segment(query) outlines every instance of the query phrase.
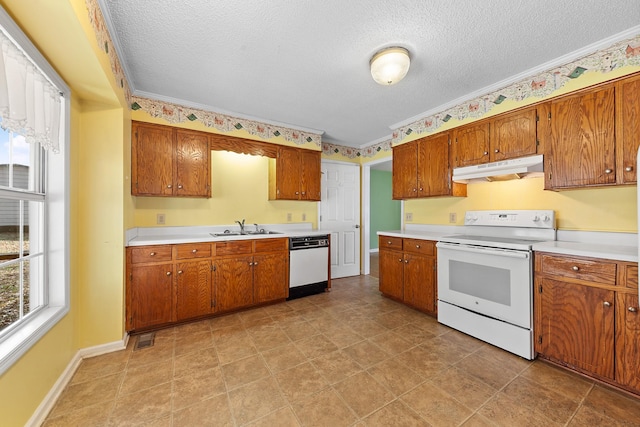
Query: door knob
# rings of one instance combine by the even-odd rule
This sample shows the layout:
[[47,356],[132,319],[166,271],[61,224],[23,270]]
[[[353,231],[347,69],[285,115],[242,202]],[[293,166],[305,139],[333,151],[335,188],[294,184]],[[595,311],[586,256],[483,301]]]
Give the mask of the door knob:
[[357,223],[355,226],[356,229],[360,228],[360,227]]

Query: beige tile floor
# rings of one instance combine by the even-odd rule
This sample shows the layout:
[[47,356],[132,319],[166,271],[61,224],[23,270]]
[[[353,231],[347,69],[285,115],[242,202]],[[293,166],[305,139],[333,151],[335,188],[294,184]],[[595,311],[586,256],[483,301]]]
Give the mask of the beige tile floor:
[[530,362],[438,324],[435,319],[379,296],[377,279],[371,275],[335,280],[331,292],[159,331],[153,347],[134,351],[135,336],[126,350],[84,360],[45,421],[44,426],[122,426],[129,425],[160,426],[318,426],[607,426],[640,424],[640,401],[540,361]]

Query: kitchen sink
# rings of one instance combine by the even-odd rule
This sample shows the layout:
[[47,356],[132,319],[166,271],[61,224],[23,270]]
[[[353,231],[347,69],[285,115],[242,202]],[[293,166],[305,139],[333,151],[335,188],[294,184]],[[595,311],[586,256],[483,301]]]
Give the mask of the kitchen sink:
[[263,235],[280,234],[284,234],[281,232],[264,230],[254,231],[246,231],[242,232],[238,231],[231,231],[227,230],[220,233],[210,233],[211,236],[216,237],[234,236],[245,235]]

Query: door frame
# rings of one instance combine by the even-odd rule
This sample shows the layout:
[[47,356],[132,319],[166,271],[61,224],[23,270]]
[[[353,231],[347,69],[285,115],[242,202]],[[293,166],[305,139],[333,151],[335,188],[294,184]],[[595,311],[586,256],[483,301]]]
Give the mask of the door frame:
[[[392,161],[392,157],[372,161],[367,163],[361,164],[361,189],[361,222],[362,226],[361,245],[361,274],[365,275],[370,274],[370,230],[371,214],[370,210],[371,196],[371,180],[370,176],[371,166]],[[404,217],[404,200],[401,200],[401,229],[405,228]]]

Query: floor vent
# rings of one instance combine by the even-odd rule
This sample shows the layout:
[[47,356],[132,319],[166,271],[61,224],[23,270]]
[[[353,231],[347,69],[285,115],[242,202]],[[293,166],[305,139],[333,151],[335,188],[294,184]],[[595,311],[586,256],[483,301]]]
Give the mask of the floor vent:
[[139,335],[136,344],[133,351],[151,347],[154,345],[155,332],[149,332],[151,333],[147,333]]

